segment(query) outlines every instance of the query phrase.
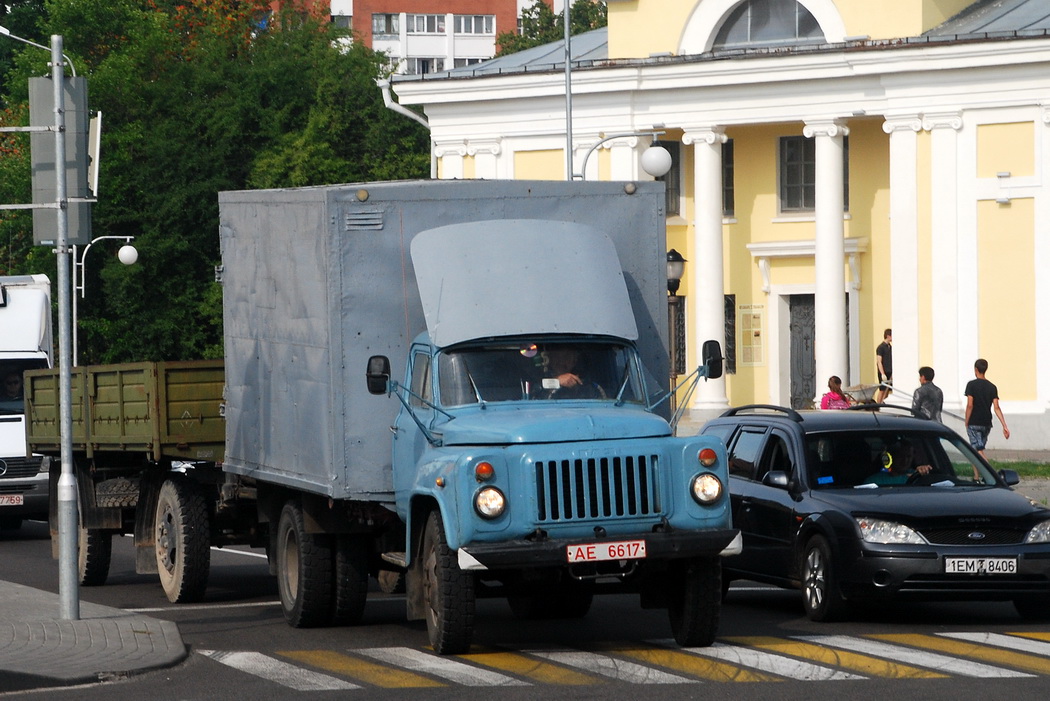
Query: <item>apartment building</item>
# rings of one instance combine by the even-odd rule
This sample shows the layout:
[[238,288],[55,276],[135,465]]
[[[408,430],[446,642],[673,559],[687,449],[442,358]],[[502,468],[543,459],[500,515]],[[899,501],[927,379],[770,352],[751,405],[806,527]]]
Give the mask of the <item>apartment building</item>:
[[[427,74],[475,64],[493,57],[497,51],[496,38],[499,33],[516,30],[522,7],[530,6],[533,0],[331,0],[331,21],[354,30],[355,38],[375,50],[388,54],[398,74]],[[560,11],[563,0],[555,0],[553,9]]]

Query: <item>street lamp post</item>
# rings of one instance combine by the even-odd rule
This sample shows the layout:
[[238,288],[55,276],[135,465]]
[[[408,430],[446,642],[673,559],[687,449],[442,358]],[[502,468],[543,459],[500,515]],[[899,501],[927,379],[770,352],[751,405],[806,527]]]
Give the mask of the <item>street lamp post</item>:
[[[59,426],[61,471],[57,486],[57,514],[59,538],[59,596],[61,617],[68,620],[79,620],[78,532],[79,528],[77,483],[72,461],[71,358],[70,335],[70,298],[71,294],[70,253],[68,233],[66,178],[66,142],[64,104],[64,71],[63,36],[51,35],[49,48],[13,34],[6,28],[0,26],[0,34],[29,45],[49,51],[53,94],[54,126],[44,128],[30,127],[25,130],[45,129],[54,131],[55,199],[53,203],[15,207],[47,207],[56,209],[56,239],[59,334]],[[76,74],[70,61],[71,73]]]
[[[677,250],[672,248],[667,253],[668,320],[669,324],[669,355],[672,392],[677,382],[677,376],[685,374],[685,297],[677,295],[684,272],[684,265],[687,261]],[[672,393],[671,405],[674,412],[676,401]]]
[[[88,252],[93,244],[101,240],[111,239],[120,239],[125,241],[125,245],[118,250],[118,259],[125,265],[132,265],[138,260],[138,251],[129,243],[136,237],[130,236],[107,235],[94,238],[85,246],[78,261],[76,245],[72,246],[72,257],[74,266],[72,287],[72,363],[74,367],[78,365],[78,345],[77,338],[78,334],[77,313],[78,308],[77,297],[77,291],[81,299],[85,298],[86,280],[85,261]],[[79,285],[77,281],[77,267],[79,267]]]
[[[641,160],[641,165],[644,171],[653,177],[661,177],[669,171],[672,165],[672,158],[667,149],[657,145],[650,145],[642,155]],[[638,132],[627,132],[612,134],[604,137],[591,146],[585,155],[582,162],[580,172],[572,174],[572,179],[586,180],[586,166],[591,155],[603,144],[614,139],[644,136],[651,136],[655,141],[655,137],[665,132],[661,131],[640,131]]]

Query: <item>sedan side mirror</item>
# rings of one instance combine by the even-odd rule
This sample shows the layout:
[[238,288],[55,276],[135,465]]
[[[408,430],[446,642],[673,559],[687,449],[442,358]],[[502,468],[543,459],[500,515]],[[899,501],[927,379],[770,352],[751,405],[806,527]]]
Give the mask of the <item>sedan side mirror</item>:
[[774,470],[767,472],[762,479],[762,483],[768,486],[783,488],[788,488],[789,484],[789,476],[786,472]]
[[367,386],[369,393],[376,395],[387,394],[390,378],[390,363],[388,357],[376,355],[369,358],[366,372]]
[[998,472],[1000,476],[1008,486],[1013,486],[1020,483],[1020,479],[1019,475],[1015,470],[1009,469],[1000,469]]

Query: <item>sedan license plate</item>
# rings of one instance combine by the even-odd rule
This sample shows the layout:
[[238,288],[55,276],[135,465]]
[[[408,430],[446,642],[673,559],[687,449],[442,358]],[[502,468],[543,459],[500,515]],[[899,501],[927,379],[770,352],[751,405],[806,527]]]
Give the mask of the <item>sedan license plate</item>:
[[24,498],[22,494],[9,494],[5,495],[0,495],[0,507],[7,506],[22,506],[24,503]]
[[644,540],[607,542],[573,545],[567,546],[567,558],[569,563],[641,559],[646,557],[646,544]]
[[1007,574],[1015,574],[1017,570],[1017,558],[1011,557],[946,557],[945,562],[945,573],[952,574],[984,575]]

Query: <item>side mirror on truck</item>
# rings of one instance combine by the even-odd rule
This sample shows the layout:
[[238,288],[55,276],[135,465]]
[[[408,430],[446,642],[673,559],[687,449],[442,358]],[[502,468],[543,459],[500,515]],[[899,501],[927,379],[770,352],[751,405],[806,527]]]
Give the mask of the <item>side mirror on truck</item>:
[[716,379],[722,376],[723,370],[723,359],[718,341],[714,340],[708,340],[703,343],[702,350],[702,358],[703,364],[707,369],[706,377],[709,379]]
[[386,394],[388,391],[388,387],[390,379],[390,363],[388,357],[376,355],[369,358],[366,372],[367,386],[369,393],[375,395]]

